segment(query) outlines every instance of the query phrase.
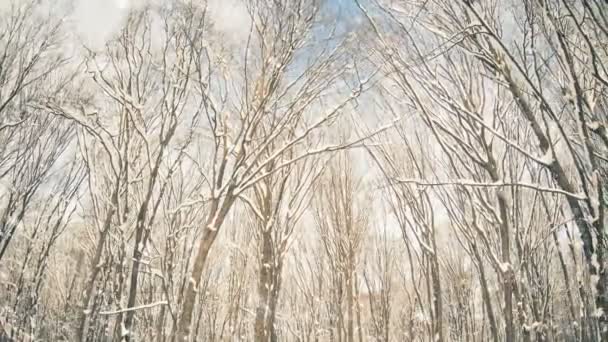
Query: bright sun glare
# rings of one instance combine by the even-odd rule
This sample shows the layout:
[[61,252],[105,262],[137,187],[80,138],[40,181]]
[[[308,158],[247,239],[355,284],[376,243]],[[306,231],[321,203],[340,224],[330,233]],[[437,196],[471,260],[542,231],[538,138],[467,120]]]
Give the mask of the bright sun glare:
[[129,0],[115,0],[116,5],[118,8],[123,9],[127,8],[129,4]]

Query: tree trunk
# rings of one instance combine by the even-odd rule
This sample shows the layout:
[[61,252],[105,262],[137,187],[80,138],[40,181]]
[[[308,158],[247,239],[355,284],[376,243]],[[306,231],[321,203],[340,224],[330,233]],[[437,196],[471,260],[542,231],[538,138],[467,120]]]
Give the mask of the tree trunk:
[[278,342],[275,326],[276,309],[280,292],[281,280],[282,262],[277,259],[273,245],[272,237],[270,232],[264,232],[262,235],[262,253],[260,263],[260,272],[258,284],[258,294],[259,298],[258,307],[256,311],[255,326],[255,341],[260,342]]
[[472,249],[479,271],[479,276],[484,306],[488,319],[490,328],[490,332],[492,336],[494,342],[500,342],[498,331],[494,314],[491,301],[491,297],[489,291],[483,263],[476,245],[471,245]]
[[505,330],[506,342],[514,342],[515,338],[513,320],[513,311],[512,296],[513,292],[512,275],[512,269],[510,257],[510,238],[507,213],[506,202],[504,192],[500,189],[498,196],[499,209],[501,221],[500,233],[501,237],[501,247],[502,261],[507,267],[505,274],[503,274],[504,290],[504,301],[505,307],[504,311],[505,317]]
[[80,312],[79,325],[77,333],[77,341],[84,342],[88,331],[88,318],[91,312],[90,303],[95,287],[95,282],[101,268],[100,264],[106,240],[109,234],[109,230],[111,225],[111,219],[115,212],[115,209],[118,203],[118,194],[119,186],[118,182],[112,196],[112,202],[105,217],[102,231],[100,234],[100,239],[96,247],[95,254],[92,261],[92,271],[86,286],[86,293],[83,300],[82,311]]
[[354,308],[353,279],[354,263],[353,261],[354,257],[354,253],[351,246],[349,246],[348,259],[348,268],[346,280],[347,312],[348,317],[347,320],[347,342],[354,342]]
[[189,280],[184,298],[181,315],[178,325],[177,335],[172,338],[180,342],[188,342],[190,339],[192,316],[198,291],[198,282],[200,281],[207,259],[210,250],[224,221],[227,214],[233,203],[235,198],[231,191],[229,191],[222,203],[219,198],[214,199],[211,204],[211,209],[207,218],[205,228],[203,231],[203,235],[199,243],[198,251],[194,261],[193,269]]
[[204,231],[202,240],[201,239],[190,279],[188,280],[188,284],[184,298],[182,310],[182,315],[178,325],[178,332],[177,336],[179,342],[185,342],[189,341],[190,335],[190,327],[192,319],[192,315],[198,291],[198,282],[201,278],[208,255],[214,241],[217,235],[217,230],[207,227]]

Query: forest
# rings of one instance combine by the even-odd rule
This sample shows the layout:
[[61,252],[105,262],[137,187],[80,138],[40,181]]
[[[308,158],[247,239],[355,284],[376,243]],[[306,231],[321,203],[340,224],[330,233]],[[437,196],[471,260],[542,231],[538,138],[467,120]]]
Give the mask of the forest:
[[608,341],[608,0],[0,0],[0,341],[155,342],[230,341],[280,342],[449,341],[493,342]]

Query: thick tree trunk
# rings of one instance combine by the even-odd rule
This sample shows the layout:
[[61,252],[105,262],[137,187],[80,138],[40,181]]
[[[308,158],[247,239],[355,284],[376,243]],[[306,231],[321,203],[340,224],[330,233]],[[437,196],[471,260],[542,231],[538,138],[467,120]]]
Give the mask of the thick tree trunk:
[[213,228],[208,227],[204,229],[203,237],[200,242],[197,254],[194,263],[191,278],[189,279],[184,299],[181,318],[178,324],[177,341],[182,342],[187,342],[190,338],[190,329],[194,307],[198,290],[198,282],[200,281],[209,252],[217,235],[217,230]]
[[506,342],[515,342],[515,334],[513,322],[513,307],[512,298],[513,292],[512,273],[512,269],[510,255],[510,235],[505,196],[504,192],[500,189],[498,196],[499,209],[501,221],[500,233],[501,237],[501,253],[502,260],[507,269],[503,275],[504,289],[504,298],[505,330]]
[[275,326],[276,309],[280,292],[281,280],[282,262],[277,258],[270,232],[264,232],[262,235],[262,245],[260,265],[260,271],[258,283],[258,293],[259,299],[254,328],[255,332],[255,341],[260,342],[273,342],[278,341]]
[[199,243],[198,251],[194,261],[192,272],[187,287],[182,306],[181,315],[180,319],[178,323],[177,332],[173,338],[180,342],[186,342],[190,341],[191,328],[192,318],[198,290],[198,286],[211,248],[224,221],[227,214],[233,203],[235,198],[230,190],[222,202],[219,198],[213,200],[203,233],[203,235]]

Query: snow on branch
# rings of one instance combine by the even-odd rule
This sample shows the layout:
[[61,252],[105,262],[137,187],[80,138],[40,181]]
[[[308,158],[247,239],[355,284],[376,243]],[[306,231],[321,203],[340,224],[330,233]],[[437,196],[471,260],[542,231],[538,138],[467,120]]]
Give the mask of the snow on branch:
[[123,309],[112,311],[103,311],[98,314],[105,315],[113,315],[127,312],[132,311],[136,311],[138,310],[152,308],[157,306],[168,305],[168,301],[162,301],[154,303],[148,304],[147,304],[135,307],[134,307]]
[[537,184],[533,184],[521,182],[514,183],[510,182],[481,183],[468,180],[460,180],[440,182],[428,182],[423,180],[409,179],[396,179],[396,183],[414,184],[422,186],[458,186],[481,187],[519,187],[531,189],[544,192],[559,194],[579,200],[587,200],[586,196],[565,191],[560,189],[554,188],[543,187]]

